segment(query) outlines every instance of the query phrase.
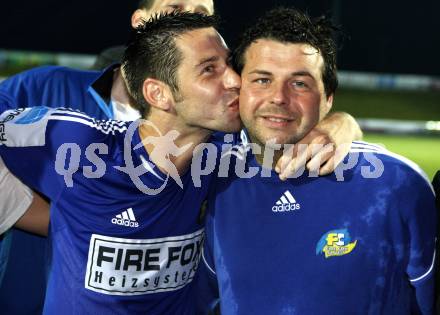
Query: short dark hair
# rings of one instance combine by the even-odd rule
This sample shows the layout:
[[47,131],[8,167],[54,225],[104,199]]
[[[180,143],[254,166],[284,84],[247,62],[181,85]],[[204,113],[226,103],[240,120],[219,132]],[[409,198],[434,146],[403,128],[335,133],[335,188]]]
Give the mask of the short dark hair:
[[333,35],[339,30],[324,16],[313,18],[309,17],[306,13],[301,12],[293,8],[278,7],[269,11],[258,19],[256,23],[244,31],[238,46],[234,53],[234,61],[236,69],[240,74],[244,67],[246,50],[255,42],[260,39],[268,39],[278,41],[284,43],[303,43],[308,44],[318,50],[322,55],[324,62],[324,68],[322,74],[325,92],[328,97],[335,92],[338,85],[336,61],[336,55],[337,47]]
[[155,1],[160,1],[158,0],[143,0],[139,1],[138,5],[138,9],[142,9],[149,10],[151,8]]
[[147,116],[149,109],[149,105],[143,97],[142,89],[143,83],[146,78],[153,78],[162,81],[171,87],[174,97],[179,91],[177,77],[177,70],[182,59],[182,54],[176,45],[175,39],[179,36],[187,32],[197,29],[213,27],[216,28],[218,24],[218,18],[215,16],[208,16],[200,13],[178,12],[174,11],[169,13],[163,13],[154,16],[149,20],[144,22],[134,30],[125,50],[122,62],[122,67],[129,92],[131,96],[135,101],[134,107],[140,111],[142,117]]

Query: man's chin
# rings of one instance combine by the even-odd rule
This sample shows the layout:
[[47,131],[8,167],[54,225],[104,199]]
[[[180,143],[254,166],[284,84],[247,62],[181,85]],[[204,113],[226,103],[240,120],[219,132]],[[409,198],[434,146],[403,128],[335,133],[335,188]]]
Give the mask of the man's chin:
[[282,149],[286,146],[292,145],[292,141],[286,140],[276,140],[272,139],[265,142],[265,147],[270,148],[274,150],[278,150]]
[[275,148],[283,147],[287,145],[290,145],[295,144],[301,139],[299,136],[293,135],[274,135],[273,137],[269,136],[264,139],[261,143],[268,147]]
[[214,131],[218,131],[228,133],[234,133],[239,132],[242,128],[242,126],[241,121],[235,121],[227,124],[222,125],[214,127]]

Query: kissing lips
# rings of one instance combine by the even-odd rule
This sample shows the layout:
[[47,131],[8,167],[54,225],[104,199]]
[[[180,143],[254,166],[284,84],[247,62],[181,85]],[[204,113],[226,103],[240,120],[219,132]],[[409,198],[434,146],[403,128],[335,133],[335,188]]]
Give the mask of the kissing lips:
[[227,105],[228,109],[229,109],[233,111],[238,111],[239,107],[239,101],[237,97],[236,99]]

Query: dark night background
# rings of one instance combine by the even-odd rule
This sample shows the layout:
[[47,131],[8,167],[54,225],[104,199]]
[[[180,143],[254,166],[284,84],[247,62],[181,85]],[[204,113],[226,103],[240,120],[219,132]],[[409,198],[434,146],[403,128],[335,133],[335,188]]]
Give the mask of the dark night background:
[[[315,15],[329,12],[350,37],[344,44],[339,56],[339,69],[346,70],[391,73],[403,73],[440,75],[440,21],[438,17],[440,10],[440,0],[400,1],[373,0],[367,1],[342,0],[324,1],[275,1],[217,0],[216,8],[225,21],[222,33],[230,44],[243,26],[251,22],[256,15],[276,5],[288,3]],[[123,43],[128,37],[131,13],[136,7],[138,1],[103,1],[67,0],[17,1],[3,0],[0,13],[0,49],[5,49],[96,54],[102,49],[109,46]]]

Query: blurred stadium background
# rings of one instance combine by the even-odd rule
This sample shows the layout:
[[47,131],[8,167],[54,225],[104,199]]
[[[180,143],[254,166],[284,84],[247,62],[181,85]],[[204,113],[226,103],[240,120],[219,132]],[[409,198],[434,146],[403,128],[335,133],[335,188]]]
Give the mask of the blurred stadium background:
[[[415,6],[412,2],[372,0],[365,2],[343,0],[323,1],[275,1],[261,3],[254,1],[218,1],[215,7],[225,21],[222,33],[233,47],[238,32],[257,15],[267,9],[279,4],[292,4],[316,16],[323,13],[330,14],[336,23],[340,25],[348,36],[343,42],[338,62],[340,86],[336,96],[334,109],[348,112],[357,118],[363,128],[366,141],[383,144],[387,148],[416,162],[423,168],[431,179],[440,166],[440,64],[437,59],[440,48],[440,38],[437,33],[440,28],[440,21],[436,16],[440,10],[440,1],[420,0]],[[25,0],[19,6],[11,1],[4,1],[0,15],[0,77],[4,78],[18,72],[38,65],[57,64],[86,69],[92,65],[98,52],[109,46],[121,44],[126,40],[129,30],[129,17],[138,2],[134,0],[125,2],[98,1],[88,2],[84,0],[58,2],[50,0],[36,2]]]

